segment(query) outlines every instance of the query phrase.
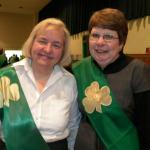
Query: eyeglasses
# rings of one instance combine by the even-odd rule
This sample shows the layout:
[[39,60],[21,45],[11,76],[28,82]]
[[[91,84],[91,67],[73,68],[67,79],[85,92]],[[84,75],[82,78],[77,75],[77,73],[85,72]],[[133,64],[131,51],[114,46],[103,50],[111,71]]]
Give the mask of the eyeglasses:
[[110,42],[114,40],[114,39],[118,39],[119,38],[111,34],[105,34],[101,35],[96,33],[91,33],[90,36],[90,40],[97,41],[98,41],[101,36],[105,42]]

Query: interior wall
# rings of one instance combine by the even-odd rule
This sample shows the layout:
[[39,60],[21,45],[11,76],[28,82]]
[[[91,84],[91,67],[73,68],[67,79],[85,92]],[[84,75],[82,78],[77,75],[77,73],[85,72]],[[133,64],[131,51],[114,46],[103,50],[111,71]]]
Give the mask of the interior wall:
[[0,28],[0,47],[4,48],[5,49],[12,49],[10,50],[17,49],[21,49],[22,46],[26,38],[27,38],[33,27],[37,21],[37,16],[32,14],[22,14],[8,13],[4,13],[0,12],[0,21],[1,19]]
[[[0,21],[1,19],[0,28],[0,47],[2,47],[5,49],[21,49],[22,45],[30,33],[33,27],[37,21],[37,17],[36,15],[22,14],[2,13],[0,13]],[[144,54],[147,47],[150,47],[150,16],[146,16],[146,17],[134,20],[129,21],[128,24],[129,28],[129,32],[124,52],[128,54]],[[79,33],[81,34],[71,36],[71,43],[70,47],[71,53],[75,57],[82,57],[82,38],[83,34]]]
[[148,16],[138,19],[129,21],[128,24],[129,32],[127,42],[125,46],[125,50],[124,52],[128,54],[145,54],[145,51],[147,47],[150,47],[150,16]]
[[[146,17],[129,21],[128,23],[129,31],[127,41],[124,50],[125,53],[130,54],[145,54],[145,51],[147,47],[150,47],[150,16],[146,16]],[[71,44],[70,48],[72,55],[80,55],[82,56],[82,51],[83,47],[82,42],[82,38],[83,34],[78,34],[80,35],[73,35],[71,38]],[[77,56],[73,56],[75,57]]]

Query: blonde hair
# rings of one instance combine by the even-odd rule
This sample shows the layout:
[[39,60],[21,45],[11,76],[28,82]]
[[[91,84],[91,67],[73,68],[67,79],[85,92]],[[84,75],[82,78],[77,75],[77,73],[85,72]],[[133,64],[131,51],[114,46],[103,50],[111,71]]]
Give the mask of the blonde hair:
[[69,51],[70,35],[70,34],[67,28],[66,29],[66,25],[59,19],[55,18],[48,18],[40,22],[35,26],[27,39],[24,44],[22,48],[23,54],[26,57],[31,58],[31,50],[34,40],[36,36],[40,30],[49,26],[53,26],[57,28],[62,28],[64,32],[65,37],[64,48],[63,54],[60,61],[59,60],[59,64],[63,66],[67,66],[71,63],[71,59]]

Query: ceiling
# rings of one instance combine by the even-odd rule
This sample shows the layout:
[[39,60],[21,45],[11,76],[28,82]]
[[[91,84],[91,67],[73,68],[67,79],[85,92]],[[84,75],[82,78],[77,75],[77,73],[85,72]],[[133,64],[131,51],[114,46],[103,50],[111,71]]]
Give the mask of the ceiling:
[[50,2],[53,0],[0,0],[0,12],[16,13],[23,14],[21,13],[26,14],[33,14],[37,13],[45,6]]

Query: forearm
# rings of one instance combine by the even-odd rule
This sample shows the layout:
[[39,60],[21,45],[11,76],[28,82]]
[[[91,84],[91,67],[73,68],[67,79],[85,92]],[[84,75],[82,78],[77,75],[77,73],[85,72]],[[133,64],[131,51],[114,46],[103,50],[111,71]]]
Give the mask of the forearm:
[[72,106],[70,118],[69,127],[70,133],[68,139],[67,137],[68,142],[68,146],[69,150],[74,150],[75,139],[76,139],[77,134],[78,130],[81,117],[81,114],[78,109],[77,103],[74,103]]

